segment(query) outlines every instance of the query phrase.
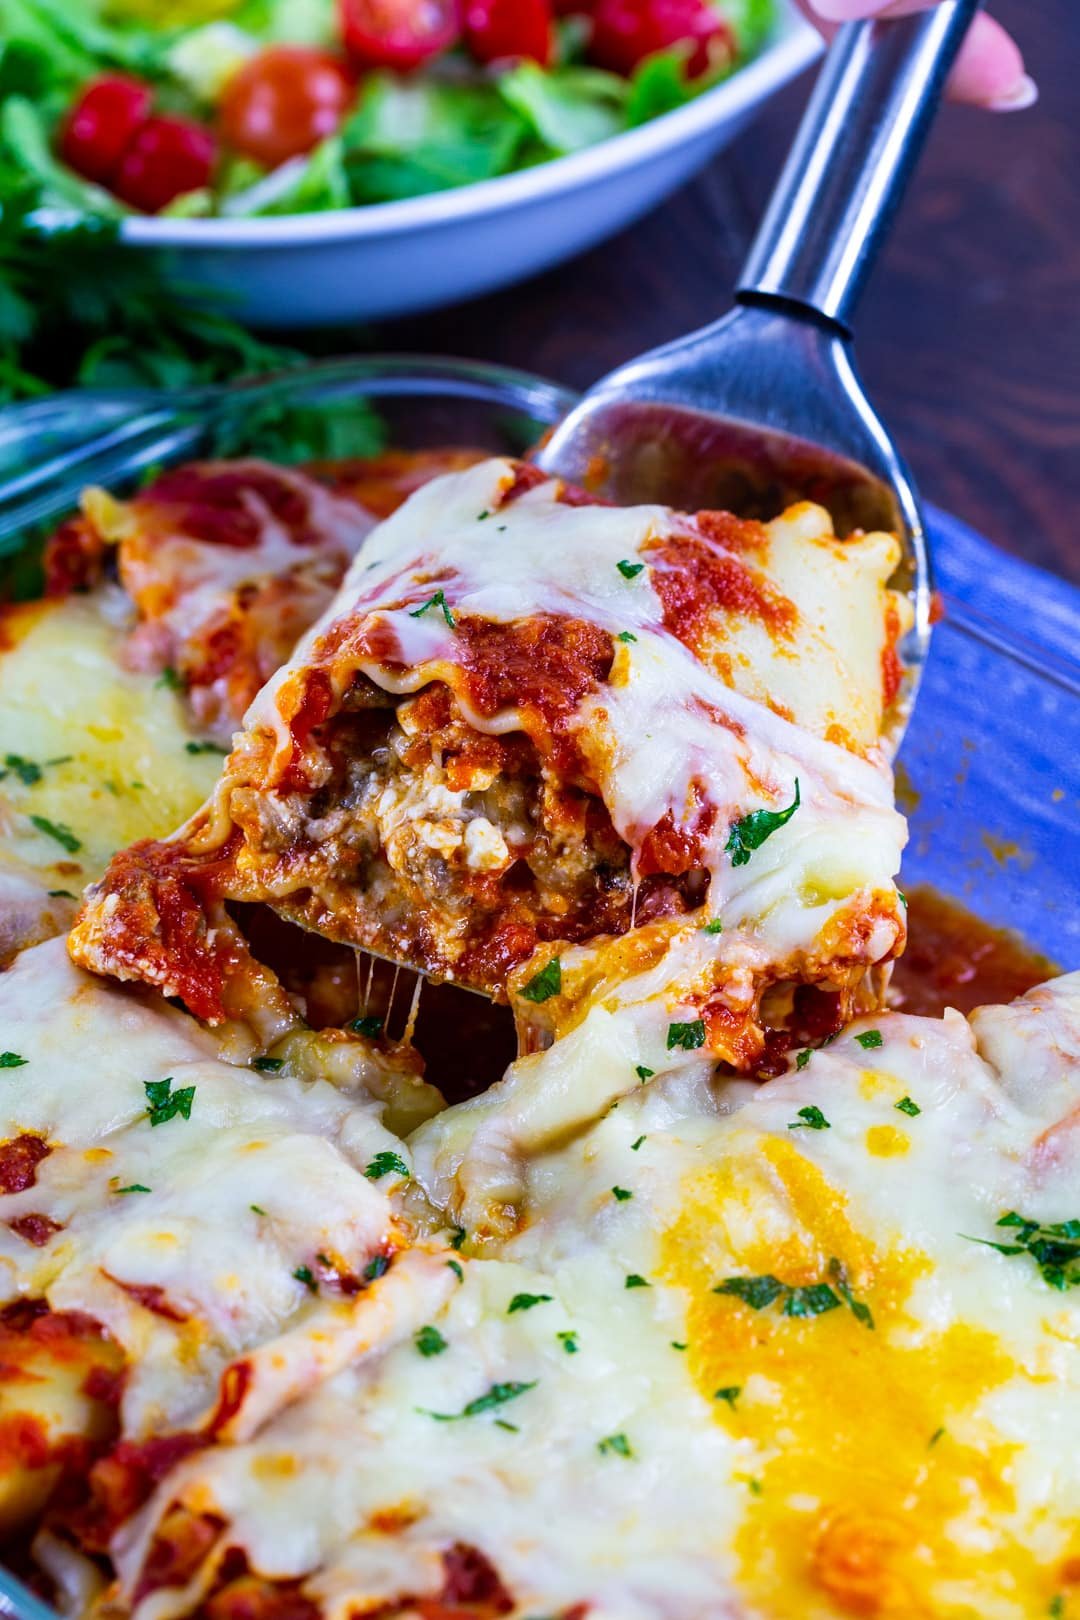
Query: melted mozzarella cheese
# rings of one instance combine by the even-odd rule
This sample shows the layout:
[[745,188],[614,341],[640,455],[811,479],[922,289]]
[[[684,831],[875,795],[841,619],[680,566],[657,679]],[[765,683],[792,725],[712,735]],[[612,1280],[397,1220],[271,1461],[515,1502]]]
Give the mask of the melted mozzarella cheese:
[[[544,611],[588,619],[614,633],[657,632],[664,612],[648,567],[628,580],[618,564],[639,556],[647,562],[649,544],[693,533],[685,518],[665,507],[570,506],[559,502],[554,480],[527,491],[504,508],[497,504],[517,476],[513,463],[495,459],[430,481],[382,524],[350,569],[334,602],[298,645],[293,658],[260,693],[244,722],[277,733],[280,748],[289,745],[274,698],[335,621],[375,610],[398,643],[397,662],[428,673],[392,690],[410,690],[434,677],[430,666],[455,660],[453,630],[440,612],[416,616],[408,608],[382,610],[380,602],[414,583],[446,578],[448,598],[461,613],[508,623]],[[768,527],[767,566],[745,563],[763,583],[771,580],[774,560],[796,620],[791,645],[778,645],[748,614],[713,614],[710,619],[711,650],[735,691],[760,702],[774,702],[798,724],[824,737],[834,730],[866,749],[877,743],[881,722],[881,670],[886,582],[900,561],[897,541],[884,533],[837,542],[825,509],[804,503]],[[374,665],[365,670],[378,684],[387,684],[385,671]],[[904,617],[903,602],[894,597],[895,612]],[[496,522],[484,521],[498,507]]]
[[[248,1398],[262,1412],[283,1392],[310,1382],[314,1369],[372,1330],[363,1276],[372,1256],[401,1244],[385,1189],[397,1180],[375,1182],[362,1173],[376,1153],[399,1145],[378,1122],[379,1105],[365,1096],[345,1095],[323,1080],[307,1083],[220,1061],[212,1041],[191,1018],[79,974],[57,940],[24,953],[0,981],[0,1016],[6,1045],[23,1060],[0,1095],[0,1142],[31,1134],[50,1145],[31,1185],[0,1200],[0,1283],[5,1298],[44,1298],[53,1309],[85,1312],[106,1328],[130,1361],[122,1408],[125,1435],[139,1437],[200,1420],[214,1404],[219,1374],[237,1354],[256,1349]],[[144,1084],[169,1078],[174,1092],[194,1088],[188,1119],[178,1113],[154,1126]],[[57,1224],[50,1238],[37,1247],[10,1225],[33,1213]],[[410,1256],[378,1285],[408,1309]],[[337,1274],[357,1281],[352,1291],[333,1286]],[[315,1272],[327,1284],[312,1293]]]
[[[885,584],[898,559],[896,542],[883,534],[836,542],[824,511],[803,505],[763,535],[762,549],[794,590],[797,556],[825,577],[783,601],[783,634],[752,603],[777,604],[768,570],[694,533],[693,520],[657,506],[622,508],[565,504],[550,479],[501,506],[518,473],[513,463],[494,459],[421,488],[375,532],[330,608],[252,705],[214,800],[183,835],[202,853],[234,831],[234,808],[258,794],[272,804],[282,769],[302,747],[291,723],[308,680],[331,684],[331,704],[344,702],[358,671],[395,696],[445,682],[470,725],[495,736],[530,727],[516,703],[478,713],[470,692],[468,642],[457,620],[511,623],[541,614],[563,614],[609,632],[615,650],[610,674],[580,698],[571,725],[583,776],[596,790],[631,853],[634,878],[665,867],[667,830],[688,847],[674,856],[676,872],[705,868],[709,875],[708,911],[724,926],[725,942],[712,948],[713,989],[744,1009],[743,1027],[715,1052],[744,1068],[756,1054],[738,1044],[758,1017],[760,996],[776,981],[809,981],[856,994],[868,968],[892,955],[904,936],[903,910],[893,886],[907,829],[892,805],[892,778],[878,738],[887,620],[902,611]],[[441,764],[380,798],[372,831],[391,869],[406,868],[418,841],[449,862],[466,843],[465,790],[451,793],[441,784]],[[702,644],[686,645],[669,626],[662,578],[694,547],[740,572],[749,605],[710,608]],[[112,942],[101,906],[88,911],[76,938],[81,961],[108,971]],[[281,894],[281,874],[247,830],[237,871],[268,871],[268,892]],[[512,846],[504,839],[470,864],[506,865]],[[326,918],[357,903],[353,892],[324,902]],[[752,820],[782,812],[774,827],[759,839]],[[357,640],[373,639],[380,657],[357,653]],[[754,832],[753,847],[738,848],[739,824]],[[771,708],[774,677],[787,696]],[[321,758],[310,767],[317,777],[330,769]]]
[[[154,488],[129,502],[118,501],[99,487],[86,490],[81,501],[86,515],[102,538],[121,547],[121,569],[125,584],[148,617],[161,620],[179,645],[199,634],[244,586],[250,588],[274,578],[285,578],[301,564],[315,558],[341,563],[356,554],[376,521],[353,500],[339,496],[300,470],[247,459],[204,465],[203,472],[211,484],[216,472],[235,482],[237,507],[252,522],[257,537],[253,545],[217,544],[192,537],[185,525],[187,506],[155,498]],[[277,517],[259,487],[259,478],[269,478],[278,489],[290,490],[305,513],[306,543],[299,543],[293,531]],[[197,489],[188,499],[197,506]]]
[[[585,1606],[591,1620],[711,1620],[730,1614],[949,1618],[965,1612],[1016,1620],[1044,1611],[1076,1560],[1080,1473],[1070,1416],[1080,1393],[1080,1295],[1048,1286],[1031,1254],[995,1251],[1009,1209],[1060,1222],[1075,1212],[1075,1173],[1049,1166],[1038,1143],[1077,1107],[1080,974],[998,1010],[937,1021],[894,1015],[851,1031],[782,1078],[758,1088],[710,1079],[689,1065],[623,1094],[584,1125],[534,1141],[517,1235],[461,1261],[462,1281],[430,1319],[445,1349],[404,1339],[381,1355],[359,1357],[244,1443],[200,1452],[178,1466],[115,1543],[122,1591],[131,1594],[165,1513],[179,1504],[226,1524],[186,1587],[155,1591],[136,1611],[155,1620],[192,1612],[212,1588],[227,1546],[242,1545],[257,1576],[295,1582],[331,1618],[441,1589],[441,1554],[457,1542],[477,1547],[496,1569],[519,1618]],[[1068,1052],[1070,1095],[1041,1086],[1051,1052]],[[578,1079],[586,1087],[603,1046],[574,1049]],[[1000,1073],[979,1047],[1010,1060]],[[439,1199],[418,1151],[417,1171]]]
[[[190,814],[210,789],[220,769],[221,754],[188,752],[189,734],[180,697],[149,674],[125,670],[120,655],[130,620],[130,605],[120,591],[107,586],[88,595],[35,603],[6,610],[0,664],[0,759],[8,753],[41,768],[41,778],[28,784],[9,768],[0,785],[0,853],[17,875],[38,875],[41,888],[77,891],[100,874],[115,851],[142,837],[161,835]],[[41,826],[42,821],[69,832],[74,847],[67,847]]]

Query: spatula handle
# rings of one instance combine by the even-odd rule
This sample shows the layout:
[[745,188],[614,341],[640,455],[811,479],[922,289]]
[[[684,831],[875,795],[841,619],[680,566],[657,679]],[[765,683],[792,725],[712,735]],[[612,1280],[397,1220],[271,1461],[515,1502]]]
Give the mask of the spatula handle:
[[786,164],[738,282],[737,295],[746,302],[775,302],[800,306],[847,329],[858,298],[917,161],[963,38],[978,9],[978,0],[943,0],[928,10],[905,18],[847,23],[835,34]]

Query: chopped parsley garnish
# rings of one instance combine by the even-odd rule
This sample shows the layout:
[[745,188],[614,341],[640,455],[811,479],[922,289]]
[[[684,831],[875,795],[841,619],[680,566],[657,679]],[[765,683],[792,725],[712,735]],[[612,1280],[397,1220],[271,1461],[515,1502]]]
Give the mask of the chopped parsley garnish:
[[151,1193],[152,1189],[145,1185],[136,1183],[127,1186],[114,1188],[114,1190],[117,1196],[121,1196],[133,1194],[147,1194]]
[[796,1057],[795,1064],[797,1072],[805,1069],[811,1060],[812,1052],[811,1048],[807,1048],[799,1051]]
[[752,1277],[733,1277],[725,1279],[713,1288],[714,1293],[734,1296],[754,1310],[762,1310],[782,1299],[782,1314],[796,1318],[817,1316],[847,1304],[858,1321],[873,1330],[874,1324],[869,1307],[854,1298],[847,1284],[845,1274],[839,1262],[834,1259],[829,1262],[829,1273],[836,1285],[835,1290],[828,1282],[795,1287],[784,1283],[771,1274]]
[[249,1205],[251,1211],[261,1217],[265,1217],[267,1213],[263,1207],[253,1203]]
[[452,1270],[457,1277],[459,1281],[463,1282],[464,1278],[463,1268],[459,1262],[455,1260],[450,1260],[446,1262],[448,1268]]
[[449,1246],[456,1251],[460,1251],[467,1236],[466,1228],[458,1226],[454,1230],[449,1242]]
[[755,1310],[762,1310],[772,1303],[786,1291],[786,1285],[770,1274],[754,1277],[745,1277],[737,1276],[728,1278],[713,1288],[714,1293],[732,1295]]
[[714,1400],[722,1400],[726,1402],[734,1409],[738,1398],[741,1393],[741,1386],[726,1386],[716,1390],[714,1394]]
[[364,1268],[362,1275],[367,1281],[373,1281],[383,1276],[389,1268],[390,1264],[389,1258],[381,1253],[372,1258]]
[[698,1049],[704,1045],[706,1032],[704,1021],[699,1019],[687,1022],[674,1022],[669,1025],[666,1043],[668,1050],[679,1048],[688,1051]]
[[414,617],[421,616],[434,606],[442,610],[447,626],[454,630],[456,622],[445,598],[444,592],[440,589],[433,594],[430,598],[416,609],[411,611],[409,616]]
[[847,1282],[845,1270],[839,1261],[834,1258],[830,1260],[828,1270],[841,1297],[858,1321],[872,1331],[875,1326],[873,1317],[869,1306],[855,1298]]
[[597,1445],[598,1451],[603,1455],[616,1455],[627,1459],[632,1458],[633,1454],[630,1444],[625,1434],[618,1433],[600,1440]]
[[647,1280],[639,1274],[628,1274],[625,1279],[625,1289],[644,1288],[651,1286]]
[[395,1173],[405,1178],[411,1177],[409,1167],[396,1152],[389,1150],[382,1150],[375,1155],[365,1168],[364,1174],[367,1179],[377,1180],[389,1173]]
[[82,849],[82,841],[64,823],[55,823],[41,815],[31,815],[29,819],[34,827],[40,832],[56,841],[69,853],[73,854]]
[[646,1139],[646,1135],[641,1135],[631,1146],[631,1151],[638,1151],[643,1143]]
[[185,744],[185,751],[190,755],[196,755],[213,754],[221,756],[226,756],[228,750],[216,743],[206,740],[201,741],[189,740]]
[[911,1117],[916,1117],[921,1113],[921,1109],[909,1096],[905,1096],[900,1101],[895,1104],[896,1109]]
[[385,1022],[381,1016],[369,1015],[354,1019],[349,1026],[350,1030],[363,1036],[374,1039],[380,1037]]
[[284,1058],[264,1057],[256,1057],[252,1063],[252,1067],[259,1072],[277,1073],[284,1067]]
[[905,893],[898,888],[896,892],[899,899],[904,906],[907,907],[908,901]]
[[636,1065],[635,1071],[641,1083],[645,1083],[646,1081],[654,1076],[655,1071],[643,1065]]
[[519,1292],[513,1296],[507,1309],[507,1315],[530,1309],[540,1304],[552,1301],[553,1296],[545,1294],[532,1294],[525,1292]]
[[561,972],[561,959],[554,957],[525,984],[520,993],[522,998],[537,1004],[543,1003],[561,992],[562,985]]
[[620,642],[627,643],[632,643],[637,641],[637,637],[632,632],[625,630],[618,633],[617,638]]
[[483,521],[488,519],[492,515],[490,509],[485,509],[478,514],[477,521]]
[[1048,1285],[1058,1290],[1080,1285],[1080,1218],[1052,1224],[1041,1224],[1010,1211],[996,1222],[997,1227],[1013,1229],[1016,1241],[1002,1243],[961,1235],[972,1241],[992,1248],[1004,1256],[1027,1255],[1034,1261],[1041,1276]]
[[783,1305],[783,1314],[792,1317],[813,1317],[840,1307],[842,1301],[828,1284],[813,1284],[806,1286],[791,1288]]
[[1064,1594],[1058,1592],[1051,1599],[1047,1612],[1052,1620],[1063,1620],[1066,1612],[1065,1604],[1066,1602]]
[[671,1347],[677,1351],[686,1351],[688,1348],[688,1342],[670,1341]]
[[568,1330],[557,1332],[556,1337],[562,1344],[564,1351],[569,1354],[577,1353],[579,1349],[576,1332]]
[[614,1197],[617,1201],[627,1201],[633,1197],[633,1192],[619,1186],[613,1186],[611,1190]]
[[513,1424],[504,1419],[496,1418],[494,1421],[495,1426],[512,1433],[519,1433],[520,1429],[518,1425]]
[[74,901],[78,898],[74,893],[66,889],[56,889],[48,891],[48,897],[53,898],[66,898]]
[[640,562],[634,563],[624,559],[619,561],[616,565],[619,571],[625,579],[630,580],[635,578],[643,571],[645,564]]
[[42,767],[35,762],[14,753],[7,753],[4,758],[5,769],[0,774],[0,780],[10,772],[16,774],[23,785],[28,787],[34,785],[42,779]]
[[725,849],[731,856],[732,865],[737,867],[749,863],[752,854],[776,831],[790,820],[800,806],[800,785],[797,777],[795,783],[795,796],[791,805],[779,812],[762,809],[754,811],[731,824]]
[[817,1131],[831,1128],[830,1122],[826,1119],[820,1108],[815,1105],[808,1105],[798,1110],[798,1120],[789,1124],[788,1129],[808,1128]]
[[0,1069],[11,1069],[27,1065],[29,1060],[12,1051],[5,1051],[0,1054]]
[[418,1409],[426,1415],[440,1421],[455,1421],[480,1415],[496,1408],[532,1389],[536,1386],[537,1380],[527,1382],[513,1381],[493,1383],[486,1393],[472,1400],[458,1413],[444,1413],[423,1409]]
[[184,680],[172,666],[165,666],[155,682],[155,687],[168,689],[177,692],[182,692],[187,688]]
[[927,1449],[933,1448],[947,1432],[943,1426],[936,1429],[931,1436],[927,1444]]
[[708,935],[720,935],[723,931],[723,920],[717,917],[712,919],[702,927],[702,932]]
[[148,1106],[147,1111],[151,1127],[155,1127],[171,1120],[178,1115],[189,1121],[196,1089],[193,1085],[172,1092],[172,1077],[167,1077],[160,1081],[143,1083]]
[[415,1347],[420,1354],[426,1358],[430,1358],[443,1352],[448,1348],[447,1342],[437,1328],[432,1325],[427,1325],[420,1328],[414,1336]]
[[292,1273],[293,1278],[301,1283],[312,1293],[318,1293],[318,1283],[310,1267],[306,1265],[299,1265]]
[[854,1037],[858,1045],[865,1050],[880,1049],[884,1043],[880,1030],[873,1029],[858,1034]]

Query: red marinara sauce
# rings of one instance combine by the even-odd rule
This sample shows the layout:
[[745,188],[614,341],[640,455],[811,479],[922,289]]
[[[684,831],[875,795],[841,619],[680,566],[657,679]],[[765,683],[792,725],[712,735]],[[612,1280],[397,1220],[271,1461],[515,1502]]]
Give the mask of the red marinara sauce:
[[1007,1003],[1060,970],[1014,934],[982,921],[962,906],[927,887],[919,887],[907,893],[909,938],[906,950],[896,964],[889,997],[890,1005],[907,1013],[937,1016],[948,1006],[965,1013],[982,1004]]

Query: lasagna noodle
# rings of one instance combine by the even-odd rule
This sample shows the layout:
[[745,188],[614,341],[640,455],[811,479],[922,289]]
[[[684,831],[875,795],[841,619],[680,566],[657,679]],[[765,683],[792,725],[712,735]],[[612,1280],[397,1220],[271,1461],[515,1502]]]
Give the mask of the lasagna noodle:
[[195,811],[213,787],[227,746],[250,700],[332,599],[350,561],[376,522],[433,473],[477,459],[476,451],[404,452],[319,468],[319,476],[254,460],[195,463],[162,474],[128,500],[118,502],[99,488],[86,491],[81,515],[64,523],[45,545],[45,600],[0,609],[0,960],[70,926],[76,898],[88,881],[98,879],[114,852],[141,838],[165,835]]
[[[594,1096],[590,1120],[537,1143],[527,1158],[522,1220],[512,1237],[459,1249],[452,1291],[418,1336],[355,1360],[234,1445],[206,1444],[180,1461],[113,1541],[120,1601],[142,1618],[289,1611],[343,1620],[349,1615],[587,1616],[589,1620],[713,1620],[723,1615],[950,1617],[963,1610],[1014,1620],[1045,1611],[1075,1578],[1080,1479],[1070,1415],[1080,1392],[1080,1292],[1057,1286],[1037,1234],[1061,1236],[1070,1254],[1080,1076],[1080,975],[1034,990],[1013,1006],[935,1020],[884,1013],[760,1088],[711,1084],[701,1056],[617,1097]],[[437,1202],[422,1134],[414,1140],[414,1170]],[[595,1053],[572,1064],[585,1086]]]
[[[902,945],[903,915],[893,882],[904,837],[881,739],[896,706],[895,647],[905,613],[885,584],[899,557],[895,540],[881,534],[837,542],[822,510],[801,506],[768,528],[712,513],[690,518],[659,508],[604,508],[514,462],[492,460],[427,484],[373,534],[331,606],[253,703],[213,798],[171,841],[125,851],[91,899],[72,937],[75,959],[94,970],[153,981],[212,1023],[233,1015],[243,953],[216,951],[200,917],[217,929],[222,901],[259,900],[322,934],[498,996],[553,956],[552,945],[585,943],[659,921],[692,917],[729,937],[701,991],[729,1009],[708,1024],[714,1054],[745,1068],[763,1053],[762,996],[777,986],[823,986],[834,1028],[874,969]],[[778,1017],[790,1025],[792,994],[777,994]]]
[[239,1435],[370,1347],[418,1326],[446,1286],[445,1267],[413,1252],[391,1193],[406,1184],[408,1151],[381,1123],[384,1107],[361,1083],[363,1061],[356,1062],[351,1087],[248,1068],[236,1047],[224,1062],[215,1041],[185,1013],[79,973],[58,939],[25,952],[0,980],[0,1019],[9,1048],[0,1117],[0,1340],[5,1344],[0,1382],[0,1435],[9,1430],[9,1446],[0,1446],[0,1526],[20,1501],[29,1514],[47,1494],[61,1465],[74,1472],[115,1426],[125,1448],[205,1431]]
[[[478,459],[476,451],[396,452],[305,471],[254,459],[193,463],[167,471],[128,501],[118,501],[101,489],[86,490],[76,536],[85,553],[96,559],[115,546],[119,579],[137,609],[138,624],[126,647],[126,659],[133,667],[172,671],[184,692],[196,724],[227,744],[255,693],[288,656],[300,634],[325,610],[373,525],[434,474]],[[54,572],[64,581],[62,563],[71,548],[60,531]]]

